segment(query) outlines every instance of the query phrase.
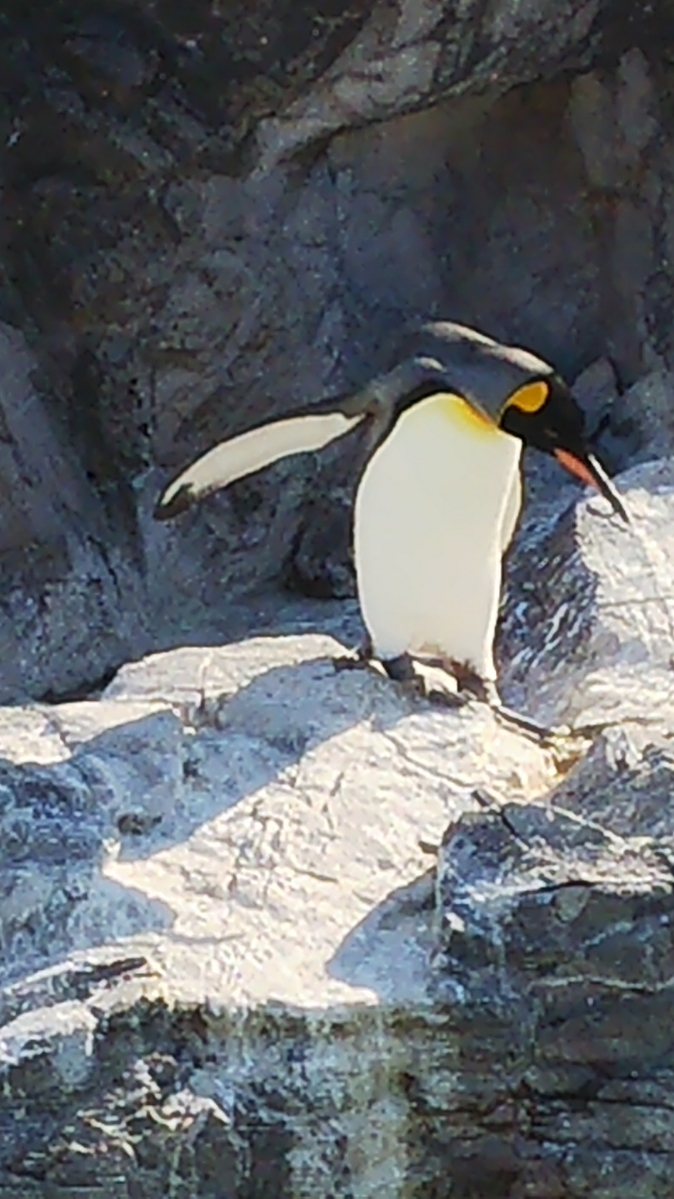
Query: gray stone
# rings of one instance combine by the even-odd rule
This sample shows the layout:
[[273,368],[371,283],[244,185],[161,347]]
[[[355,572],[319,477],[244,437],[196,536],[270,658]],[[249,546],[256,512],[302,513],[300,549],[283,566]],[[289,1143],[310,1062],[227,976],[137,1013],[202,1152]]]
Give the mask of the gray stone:
[[616,404],[617,396],[617,381],[614,366],[607,358],[601,358],[592,363],[573,380],[573,392],[584,410],[590,431],[596,429]]
[[[0,904],[5,951],[0,999],[0,1184],[17,1199],[48,1189],[95,1188],[101,1196],[118,1194],[121,1179],[150,1198],[180,1186],[186,1193],[259,1195],[262,1177],[270,1195],[408,1195],[439,1177],[484,1199],[495,1193],[581,1196],[593,1182],[598,1144],[613,1197],[640,1171],[642,1195],[652,1194],[671,1149],[667,1114],[671,876],[671,727],[652,734],[637,724],[604,733],[585,757],[581,741],[546,748],[506,727],[480,706],[443,713],[407,699],[373,671],[333,671],[334,639],[307,636],[257,639],[223,649],[185,648],[125,667],[101,700],[2,712],[11,723],[14,763],[6,765],[2,844],[11,870],[23,869],[22,940],[12,925],[12,888]],[[120,826],[119,812],[149,812],[161,819]],[[584,1121],[578,1114],[580,1097],[592,1096]]]
[[[611,476],[620,473],[639,457],[639,436],[636,431],[636,426],[628,416],[622,422],[618,413],[631,411],[637,408],[627,398],[633,390],[629,388],[624,399],[620,392],[614,365],[610,360],[602,358],[591,364],[573,382],[573,391],[585,413],[590,442],[601,463]],[[654,439],[654,454],[642,456],[662,457],[662,447],[655,449],[656,439]]]
[[633,720],[654,724],[669,719],[674,699],[672,648],[674,641],[674,584],[671,533],[674,510],[674,466],[667,459],[630,469],[617,482],[631,518],[629,527],[610,515],[607,502],[590,493],[574,507],[552,506],[543,520],[532,519],[524,525],[509,564],[508,591],[501,636],[502,690],[513,706],[523,708],[545,723],[604,724]]
[[[148,646],[148,631],[139,599],[140,581],[116,545],[109,513],[90,485],[80,464],[68,452],[66,439],[45,398],[39,395],[34,382],[37,363],[20,331],[0,323],[0,426],[0,466],[3,494],[0,540],[4,573],[0,634],[3,648],[0,675],[0,698],[6,701],[28,694],[76,692],[85,678],[93,682],[118,666],[133,645],[139,654]],[[119,605],[120,586],[126,589],[126,605]]]
[[[501,1116],[492,1129],[491,1157],[508,1162],[513,1194],[572,1197],[595,1192],[611,1196],[667,1194],[666,1171],[672,1167],[671,1052],[666,1031],[672,1012],[672,789],[674,782],[671,735],[655,739],[637,726],[607,732],[544,803],[495,805],[465,816],[447,830],[440,853],[437,880],[439,945],[434,960],[437,988],[457,1025],[467,1019],[476,1056],[472,1064],[467,1041],[456,1078],[463,1103],[486,1103]],[[478,1178],[487,1171],[483,1130],[467,1152]],[[500,1083],[494,1087],[493,1066],[498,1063]]]
[[667,369],[649,373],[635,383],[615,402],[611,414],[611,427],[619,434],[624,446],[629,447],[631,459],[635,461],[663,457],[674,452],[674,374]]
[[590,183],[595,187],[614,189],[629,185],[647,147],[657,129],[656,102],[647,59],[641,50],[635,47],[621,57],[615,74],[599,71],[577,76],[572,85],[569,113],[573,129],[581,151]]
[[[102,699],[20,712],[12,708],[14,762],[4,764],[2,830],[5,888],[0,903],[3,955],[0,1000],[0,1184],[19,1199],[40,1187],[96,1187],[102,1196],[118,1194],[121,1178],[144,1196],[166,1193],[169,1161],[174,1185],[202,1195],[237,1185],[241,1194],[259,1195],[261,1173],[270,1195],[406,1194],[423,1135],[421,1125],[399,1139],[413,1112],[415,1089],[450,1083],[434,1047],[440,1015],[432,997],[433,896],[432,863],[444,827],[475,806],[475,789],[524,802],[559,779],[552,753],[501,724],[485,707],[439,712],[403,697],[389,681],[369,670],[335,672],[331,656],[343,648],[329,636],[258,638],[222,649],[191,648],[161,654],[123,669]],[[129,828],[119,812],[161,817]],[[31,765],[42,720],[42,766]]]
[[[0,1185],[13,1197],[89,1188],[112,1199],[122,1182],[144,1198],[167,1193],[295,1196],[412,1196],[442,1177],[456,1193],[580,1198],[597,1185],[597,1153],[607,1196],[656,1195],[671,1158],[670,1090],[673,706],[658,701],[653,684],[666,638],[657,621],[629,612],[630,633],[651,657],[630,667],[625,625],[615,624],[617,582],[631,604],[630,559],[623,577],[600,547],[611,526],[583,501],[548,527],[546,551],[557,545],[557,567],[574,587],[577,624],[588,631],[562,670],[555,657],[560,650],[541,623],[531,691],[571,704],[582,732],[541,743],[503,723],[481,704],[443,711],[410,699],[374,670],[334,670],[343,646],[329,635],[258,636],[226,647],[184,647],[125,666],[97,701],[2,709],[3,770],[0,1019]],[[626,475],[624,493],[658,570],[667,571],[669,463]],[[625,664],[651,687],[648,719],[624,706]],[[611,716],[593,745],[587,726],[597,721],[597,672]],[[569,634],[559,582],[550,592],[551,623]],[[316,609],[290,604],[286,619],[315,625]],[[566,559],[560,536],[574,518],[577,545]]]

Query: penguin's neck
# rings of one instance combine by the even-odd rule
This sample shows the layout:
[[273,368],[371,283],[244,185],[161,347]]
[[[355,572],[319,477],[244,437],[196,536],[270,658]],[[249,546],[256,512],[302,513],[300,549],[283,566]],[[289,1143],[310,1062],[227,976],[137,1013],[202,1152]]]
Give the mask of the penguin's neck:
[[[398,443],[401,469],[406,464],[422,478],[424,488],[438,489],[450,518],[463,524],[468,538],[480,529],[482,549],[491,538],[501,547],[503,538],[503,521],[515,523],[519,509],[519,467],[522,446],[520,440],[505,433],[460,397],[447,393],[439,393],[420,403],[403,415],[393,436]],[[507,510],[515,501],[513,491],[517,492],[517,510],[514,515]]]

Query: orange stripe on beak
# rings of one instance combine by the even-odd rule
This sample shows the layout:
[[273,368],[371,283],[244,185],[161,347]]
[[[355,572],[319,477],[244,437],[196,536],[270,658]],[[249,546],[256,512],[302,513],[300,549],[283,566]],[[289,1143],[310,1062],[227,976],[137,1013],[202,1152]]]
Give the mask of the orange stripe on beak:
[[566,450],[560,449],[554,449],[554,455],[561,465],[587,485],[599,490],[598,482],[586,465],[572,454]]

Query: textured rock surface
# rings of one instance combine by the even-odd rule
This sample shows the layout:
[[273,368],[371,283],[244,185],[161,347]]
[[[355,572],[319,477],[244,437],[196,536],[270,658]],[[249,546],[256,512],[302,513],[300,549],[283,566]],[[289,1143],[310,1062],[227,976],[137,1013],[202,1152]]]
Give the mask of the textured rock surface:
[[[637,466],[620,482],[635,520],[629,532],[608,519],[603,501],[579,494],[552,462],[528,463],[531,504],[512,557],[500,644],[502,685],[509,702],[577,730],[541,746],[476,708],[444,713],[410,703],[373,672],[334,672],[330,655],[359,636],[354,605],[313,605],[246,593],[280,575],[315,593],[348,594],[347,525],[355,443],[245,482],[170,528],[153,526],[149,513],[168,469],[253,419],[357,379],[387,354],[403,320],[422,314],[455,316],[556,358],[577,383],[602,452],[615,470],[672,450],[672,303],[671,4],[631,7],[615,0],[549,2],[233,5],[134,0],[101,7],[84,1],[43,6],[5,3],[0,14],[0,490],[0,700],[73,693],[150,649],[183,646],[125,667],[97,700],[0,709],[0,1193],[8,1199],[229,1196],[245,1199],[493,1199],[666,1199],[672,1190],[672,640],[674,474],[669,462]],[[213,649],[206,645],[273,628],[292,634]]]
[[[359,379],[389,351],[402,321],[420,314],[456,316],[552,356],[572,375],[599,358],[610,359],[622,394],[610,433],[612,462],[622,467],[651,447],[671,448],[672,203],[670,39],[674,10],[662,0],[638,13],[618,0],[549,0],[538,4],[411,2],[375,6],[318,0],[274,6],[139,0],[63,2],[46,6],[6,3],[0,15],[0,179],[3,235],[0,256],[3,452],[0,457],[3,636],[0,695],[66,693],[91,683],[125,659],[219,629],[235,634],[229,605],[240,593],[289,571],[294,583],[315,593],[344,594],[351,586],[346,549],[353,446],[316,461],[280,465],[262,479],[248,480],[170,529],[153,528],[149,514],[166,473],[217,439],[256,418]],[[661,381],[637,392],[624,390],[647,373]]]
[[93,1187],[101,1195],[182,1193],[287,1196],[412,1194],[412,1178],[432,1179],[435,1161],[423,1151],[425,1121],[400,1139],[416,1110],[416,1094],[444,1077],[446,1051],[438,1046],[429,952],[433,944],[433,853],[447,824],[475,805],[474,789],[521,801],[544,792],[559,777],[552,754],[498,724],[485,709],[449,714],[411,705],[384,679],[367,670],[336,673],[329,657],[340,645],[328,636],[257,640],[221,650],[182,649],[125,668],[100,701],[2,711],[2,774],[0,934],[3,946],[0,1043],[0,1184],[16,1199],[51,1188]]
[[[451,1010],[468,1013],[475,1058],[470,1071],[468,1039],[464,1042],[462,1100],[498,1111],[500,1119],[465,1151],[477,1179],[487,1177],[489,1156],[501,1173],[503,1195],[570,1196],[665,1196],[670,1188],[673,1159],[671,1099],[673,1061],[668,1030],[674,1001],[673,951],[674,887],[672,867],[674,775],[671,711],[667,736],[648,737],[638,727],[607,733],[543,805],[510,805],[463,817],[444,839],[438,870],[439,909],[445,914],[436,962],[439,990]],[[496,1081],[489,1068],[495,1050],[504,1069]]]
[[132,647],[139,653],[153,643],[146,614],[141,576],[120,547],[116,518],[91,488],[81,464],[70,450],[46,397],[40,396],[32,380],[37,364],[19,331],[0,323],[0,471],[2,475],[1,558],[3,571],[0,635],[1,650],[0,695],[6,700],[37,693],[77,691],[84,679],[91,683],[120,665]]
[[[556,518],[522,536],[536,536],[550,591],[526,592],[505,618],[506,647],[528,618],[533,653],[510,661],[510,688],[519,681],[533,715],[560,713],[585,731],[541,744],[503,724],[481,705],[448,712],[410,701],[373,670],[334,671],[340,640],[317,634],[257,638],[224,648],[184,647],[124,667],[98,700],[0,711],[0,937],[3,949],[0,995],[0,1184],[13,1199],[92,1188],[96,1196],[235,1193],[255,1199],[445,1195],[544,1199],[667,1195],[672,1169],[671,1111],[672,923],[674,916],[674,717],[666,655],[671,649],[659,604],[642,602],[631,557],[610,552],[613,527],[593,498],[566,512],[563,497]],[[663,463],[634,468],[622,487],[660,588],[670,567],[672,471]],[[357,629],[356,611],[346,604],[327,621],[348,645]],[[289,607],[284,619],[311,627],[316,610]]]
[[[510,703],[523,708],[543,722],[587,725],[632,720],[655,724],[674,709],[674,465],[670,459],[638,466],[621,476],[620,483],[633,522],[628,527],[610,515],[607,502],[590,495],[575,507],[559,504],[545,517],[535,510],[523,528],[509,568],[510,599],[506,603],[500,641],[503,662],[502,689]],[[532,576],[531,561],[538,563]]]
[[590,740],[558,738],[545,747],[505,726],[480,705],[449,713],[411,702],[374,671],[335,671],[331,658],[341,645],[329,635],[249,640],[226,648],[185,647],[125,667],[98,701],[6,708],[0,712],[1,977],[0,982],[0,1192],[16,1199],[86,1193],[97,1197],[236,1194],[251,1199],[450,1196],[556,1199],[666,1195],[670,1182],[674,759],[672,707],[656,708],[651,728],[629,721]]

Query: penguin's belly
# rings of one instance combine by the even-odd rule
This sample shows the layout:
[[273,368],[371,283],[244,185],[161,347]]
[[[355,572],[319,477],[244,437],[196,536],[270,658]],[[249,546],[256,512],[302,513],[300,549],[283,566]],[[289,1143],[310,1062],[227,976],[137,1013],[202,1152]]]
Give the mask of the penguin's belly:
[[473,667],[483,678],[495,678],[492,650],[501,583],[501,558],[514,507],[519,507],[519,475],[520,441],[503,433],[474,412],[458,396],[440,395],[419,402],[402,415],[393,431],[371,458],[358,489],[355,508],[355,552],[360,604],[376,655],[384,660],[405,653],[436,653]]

